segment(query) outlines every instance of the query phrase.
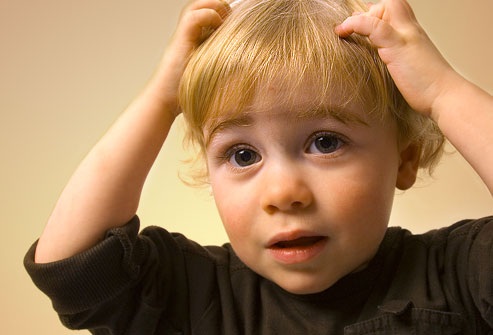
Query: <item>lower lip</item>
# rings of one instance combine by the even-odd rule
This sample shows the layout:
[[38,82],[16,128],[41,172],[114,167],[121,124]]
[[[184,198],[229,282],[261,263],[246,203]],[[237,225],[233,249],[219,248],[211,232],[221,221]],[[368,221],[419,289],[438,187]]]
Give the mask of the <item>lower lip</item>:
[[314,258],[322,252],[328,241],[327,237],[311,245],[305,246],[296,247],[288,248],[279,248],[273,247],[269,248],[270,255],[279,262],[285,264],[294,264],[306,262]]

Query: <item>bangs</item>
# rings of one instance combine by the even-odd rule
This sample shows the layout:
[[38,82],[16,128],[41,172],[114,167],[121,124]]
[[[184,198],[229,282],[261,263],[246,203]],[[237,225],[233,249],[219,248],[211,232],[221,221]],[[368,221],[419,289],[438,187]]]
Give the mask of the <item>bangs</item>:
[[[383,92],[393,92],[389,88],[393,83],[377,53],[366,38],[358,36],[342,39],[335,34],[334,27],[353,12],[366,10],[359,2],[316,0],[243,0],[234,9],[231,14],[220,27],[191,57],[181,82],[180,93],[182,111],[189,126],[192,139],[204,148],[203,130],[206,124],[213,124],[227,113],[229,118],[242,113],[255,96],[272,83],[286,92],[281,103],[290,104],[296,96],[298,91],[308,86],[316,88],[309,92],[313,95],[313,110],[328,104],[343,109],[349,103],[355,101],[365,106],[367,112],[383,117],[392,99]],[[337,100],[331,101],[333,91],[337,91]]]
[[333,28],[353,13],[367,11],[366,5],[360,0],[241,0],[221,26],[201,45],[192,53],[180,83],[179,100],[187,127],[183,143],[199,149],[191,160],[191,182],[181,179],[187,184],[193,186],[205,186],[208,181],[205,132],[210,133],[217,127],[234,122],[240,122],[243,116],[247,115],[254,98],[262,98],[261,93],[272,86],[282,91],[282,95],[274,103],[282,110],[292,110],[297,96],[302,92],[309,92],[311,101],[305,110],[295,110],[299,116],[326,113],[343,121],[352,121],[346,106],[351,103],[359,104],[367,116],[383,119],[389,116],[397,122],[399,143],[414,142],[420,147],[421,154],[420,167],[429,169],[430,174],[438,162],[443,151],[444,137],[434,122],[411,109],[395,85],[385,65],[368,39],[357,34],[343,39],[336,35]]

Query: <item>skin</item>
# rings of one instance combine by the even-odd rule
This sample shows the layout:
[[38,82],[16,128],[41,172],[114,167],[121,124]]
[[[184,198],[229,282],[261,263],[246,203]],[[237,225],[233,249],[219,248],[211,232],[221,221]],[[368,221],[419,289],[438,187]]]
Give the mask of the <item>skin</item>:
[[365,13],[354,13],[334,29],[343,38],[353,33],[367,36],[377,48],[380,56],[386,64],[393,79],[403,96],[414,110],[433,119],[446,137],[471,165],[481,178],[493,196],[493,173],[491,168],[493,161],[493,97],[488,93],[459,75],[446,61],[419,24],[409,4],[404,0],[384,0],[377,4],[369,6],[369,11]]
[[[262,160],[245,174],[228,172],[226,163],[219,164],[215,153],[209,150],[208,163],[211,168],[211,180],[218,208],[234,248],[247,265],[291,292],[305,293],[323,290],[344,275],[362,268],[374,254],[387,223],[394,186],[406,189],[413,184],[415,177],[416,148],[411,145],[397,147],[391,123],[377,132],[379,125],[368,120],[368,129],[355,126],[350,131],[333,120],[294,122],[292,117],[279,117],[281,111],[255,101],[251,137],[242,137],[241,141],[249,141],[261,154]],[[212,0],[189,1],[183,11],[178,26],[158,68],[150,82],[82,162],[68,183],[57,203],[37,246],[35,261],[45,263],[70,257],[97,244],[108,229],[125,224],[135,215],[144,182],[175,118],[180,112],[177,99],[178,86],[189,55],[208,36],[203,33],[218,28],[231,9],[224,1]],[[386,0],[371,7],[368,13],[353,15],[334,30],[343,38],[353,33],[368,36],[378,49],[401,93],[415,110],[434,119],[448,139],[469,162],[493,194],[493,97],[458,75],[444,60],[417,22],[408,4],[403,0]],[[326,249],[318,259],[293,267],[280,266],[271,261],[262,248],[271,235],[301,225],[306,225],[308,229],[330,237]],[[325,159],[302,150],[315,124],[319,128],[341,131],[354,141],[340,155]],[[309,93],[299,92],[300,106],[289,106],[293,111],[302,106]],[[274,87],[261,98],[276,97],[280,92]],[[354,209],[362,210],[371,219],[363,226],[363,218]],[[238,129],[238,134],[226,134],[221,137],[246,135]],[[245,200],[245,210],[241,205],[233,198]],[[242,239],[251,240],[251,246],[242,243]],[[326,266],[321,266],[321,260],[331,262]],[[263,187],[261,183],[270,183],[270,188]],[[253,257],[259,257],[258,268]],[[371,187],[361,183],[364,178]]]
[[[252,269],[290,292],[302,294],[319,292],[329,287],[345,275],[363,268],[374,255],[383,236],[391,209],[393,191],[396,186],[405,189],[413,185],[419,157],[411,144],[400,151],[395,138],[395,126],[387,122],[384,126],[368,119],[369,128],[354,127],[345,129],[332,120],[298,120],[271,104],[266,107],[266,101],[278,100],[278,89],[272,86],[267,94],[258,95],[252,105],[251,124],[247,127],[233,127],[216,136],[207,151],[211,185],[220,215],[233,247],[241,259]],[[472,165],[483,179],[492,193],[493,177],[490,167],[493,162],[493,136],[490,130],[493,123],[493,100],[491,96],[457,74],[444,59],[418,23],[410,6],[405,0],[385,0],[377,5],[370,5],[368,13],[355,13],[334,29],[342,38],[357,33],[369,37],[376,47],[403,96],[415,110],[435,120],[445,135]],[[276,233],[304,229],[317,235],[328,236],[328,242],[320,254],[306,262],[286,265],[273,258],[267,247],[270,239]],[[303,147],[311,133],[321,130],[338,132],[350,138],[350,145],[344,146],[324,158]],[[246,167],[237,165],[234,144],[248,144],[248,149],[254,149],[256,160]],[[304,109],[303,102],[310,100],[309,91],[298,94],[299,105],[291,109]],[[350,112],[361,115],[362,106],[353,106]]]
[[[251,123],[247,126],[232,126],[215,133],[207,150],[207,159],[214,198],[224,226],[233,248],[242,261],[259,274],[271,280],[291,293],[304,294],[319,292],[329,287],[346,274],[362,268],[375,254],[387,228],[395,187],[408,188],[413,182],[397,185],[408,172],[407,165],[416,172],[418,155],[403,155],[406,150],[399,149],[396,126],[393,120],[382,121],[369,118],[362,106],[354,104],[347,107],[345,112],[356,116],[366,124],[358,122],[342,122],[329,116],[298,118],[295,112],[309,110],[313,89],[298,92],[292,107],[278,103],[286,93],[273,86],[255,97],[249,109]],[[278,234],[301,230],[329,238],[321,253],[308,261],[294,264],[285,264],[273,258],[268,248],[269,240]],[[321,151],[313,142],[316,136],[330,136],[335,144],[333,149]],[[234,155],[245,148],[255,157],[247,164]],[[341,142],[332,136],[340,136]]]
[[178,87],[189,56],[198,45],[206,38],[209,33],[220,25],[231,10],[226,2],[218,0],[189,1],[182,11],[178,25],[157,69],[148,84],[83,160],[63,190],[40,238],[36,249],[35,262],[44,263],[60,260],[74,255],[90,248],[103,239],[107,230],[125,224],[136,214],[144,182],[177,115],[181,112],[178,106]]

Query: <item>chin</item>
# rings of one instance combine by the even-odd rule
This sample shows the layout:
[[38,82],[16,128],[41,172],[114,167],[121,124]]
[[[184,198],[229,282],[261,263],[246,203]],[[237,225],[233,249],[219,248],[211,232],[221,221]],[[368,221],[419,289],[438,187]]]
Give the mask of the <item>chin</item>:
[[328,282],[324,281],[320,281],[308,280],[300,278],[296,279],[294,277],[291,281],[276,282],[276,284],[282,288],[286,291],[293,294],[302,295],[313,294],[321,292],[327,289],[333,285],[337,281],[332,281]]

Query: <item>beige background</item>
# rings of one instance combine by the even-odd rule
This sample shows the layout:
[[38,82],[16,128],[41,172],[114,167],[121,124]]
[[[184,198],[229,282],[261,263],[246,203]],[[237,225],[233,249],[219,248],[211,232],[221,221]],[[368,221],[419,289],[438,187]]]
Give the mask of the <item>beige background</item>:
[[[61,326],[47,298],[33,286],[22,265],[23,256],[30,245],[39,235],[64,185],[79,162],[146,82],[156,65],[177,21],[178,14],[185,1],[155,0],[133,1],[119,0],[53,1],[0,0],[0,174],[1,234],[0,253],[2,268],[0,279],[0,334],[65,334],[72,333]],[[418,18],[445,56],[462,74],[493,94],[493,53],[491,16],[493,5],[491,0],[462,1],[456,0],[411,0]],[[208,192],[186,188],[177,178],[177,171],[181,165],[179,160],[187,156],[181,152],[181,128],[176,124],[146,184],[139,213],[144,223],[162,225],[171,230],[179,231],[204,244],[221,243],[227,240]],[[493,202],[485,187],[475,173],[457,153],[446,157],[435,173],[435,179],[425,178],[418,187],[397,196],[391,224],[405,226],[416,232],[447,225],[461,218],[472,218],[492,214]]]

